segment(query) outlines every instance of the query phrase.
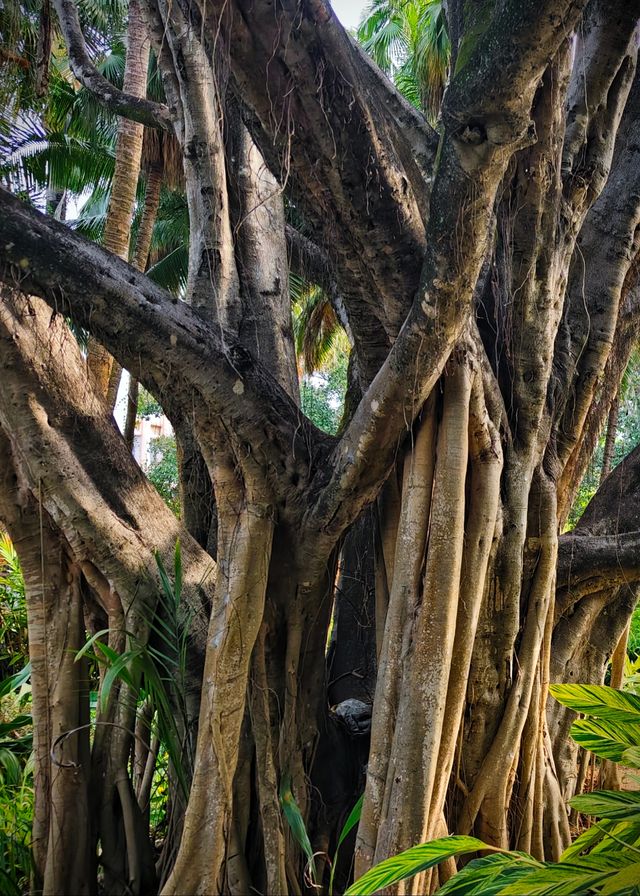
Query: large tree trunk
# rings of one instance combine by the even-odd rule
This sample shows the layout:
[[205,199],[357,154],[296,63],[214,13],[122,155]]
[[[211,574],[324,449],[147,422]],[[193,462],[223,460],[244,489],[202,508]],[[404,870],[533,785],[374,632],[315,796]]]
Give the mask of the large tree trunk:
[[33,828],[34,890],[49,894],[65,892],[87,894],[93,891],[94,861],[91,850],[92,822],[89,801],[89,770],[88,683],[86,662],[75,662],[75,654],[84,642],[80,569],[72,558],[72,552],[40,501],[25,491],[7,439],[0,433],[0,452],[3,474],[0,490],[0,516],[7,527],[20,553],[26,587],[34,728],[34,813]]

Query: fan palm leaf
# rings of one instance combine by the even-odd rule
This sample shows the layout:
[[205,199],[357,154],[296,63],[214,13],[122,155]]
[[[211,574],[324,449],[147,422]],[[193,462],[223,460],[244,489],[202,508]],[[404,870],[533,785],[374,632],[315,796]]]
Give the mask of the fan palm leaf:
[[358,30],[358,38],[365,50],[394,81],[397,87],[410,102],[423,110],[432,121],[437,118],[449,70],[450,48],[442,0],[374,0],[366,11]]

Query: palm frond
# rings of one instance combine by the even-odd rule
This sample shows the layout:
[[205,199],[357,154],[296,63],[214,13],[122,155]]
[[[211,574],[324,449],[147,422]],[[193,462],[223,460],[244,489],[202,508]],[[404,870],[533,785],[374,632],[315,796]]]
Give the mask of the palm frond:
[[186,288],[188,269],[188,246],[181,245],[158,260],[147,271],[147,276],[159,285],[177,295],[183,294]]
[[321,288],[313,285],[307,285],[305,289],[299,290],[300,285],[294,278],[294,288],[298,293],[298,299],[293,304],[294,336],[296,351],[302,363],[303,370],[307,373],[311,373],[324,367],[337,349],[348,354],[349,346],[347,337],[339,322],[329,298]]
[[358,38],[364,49],[384,71],[392,77],[397,87],[413,105],[419,106],[432,121],[437,118],[449,71],[450,47],[442,0],[374,0],[367,10],[358,31]]

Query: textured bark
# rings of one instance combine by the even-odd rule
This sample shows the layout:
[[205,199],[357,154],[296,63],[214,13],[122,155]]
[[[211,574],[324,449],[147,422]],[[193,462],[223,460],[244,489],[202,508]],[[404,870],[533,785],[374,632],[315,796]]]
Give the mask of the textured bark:
[[[35,760],[33,833],[34,889],[47,894],[66,892],[85,894],[92,892],[91,820],[89,809],[89,734],[87,728],[78,730],[88,719],[88,683],[85,663],[75,663],[75,653],[84,641],[79,569],[73,562],[69,548],[39,500],[25,490],[15,463],[9,441],[0,432],[0,451],[4,475],[0,487],[0,515],[20,553],[27,597]],[[72,735],[58,745],[61,735],[75,731]]]
[[[237,0],[169,4],[145,0],[144,6],[183,156],[191,225],[188,303],[177,302],[130,266],[0,193],[1,276],[82,324],[163,403],[180,438],[185,523],[213,551],[213,489],[217,519],[217,577],[208,635],[194,781],[177,858],[164,892],[303,892],[304,860],[280,812],[279,793],[293,796],[308,821],[321,873],[367,763],[365,798],[357,845],[357,869],[445,830],[472,831],[497,845],[526,848],[541,858],[557,857],[570,836],[565,806],[577,768],[567,738],[570,717],[546,704],[549,680],[598,679],[635,603],[638,567],[634,456],[609,476],[575,532],[559,536],[580,468],[614,396],[639,322],[635,262],[639,240],[637,4],[586,2],[447,3],[455,60],[437,135],[352,44],[323,0],[287,0],[268,6]],[[56,317],[48,334],[42,302],[33,299],[33,321],[7,303],[8,397],[0,399],[0,423],[13,437],[21,466],[36,458],[48,510],[118,630],[127,593],[152,601],[132,567],[153,578],[154,505],[115,434],[82,404],[76,353],[70,352],[69,373],[31,370],[25,360],[65,328]],[[328,292],[354,343],[353,388],[339,437],[319,433],[299,410],[287,284],[287,259]],[[358,590],[374,608],[377,674],[367,758],[368,706],[329,709],[328,701],[353,695],[351,675],[333,681],[325,657],[332,607],[338,607],[333,656],[339,658],[345,587],[361,543],[368,549]],[[113,737],[104,755],[122,810],[108,853],[128,855],[128,884],[145,887],[122,768],[124,739]],[[72,404],[120,483],[95,510],[89,501],[107,475],[71,437],[62,410]],[[406,893],[425,893],[453,871],[451,864],[436,875],[401,885]],[[189,539],[185,567],[193,584],[207,555]],[[31,405],[22,386],[36,377],[39,391]],[[373,661],[374,624],[362,640]],[[127,725],[123,691],[113,711]],[[284,198],[299,227],[286,228]],[[616,488],[625,496],[623,513],[611,499]],[[173,520],[163,556],[180,528]],[[66,387],[52,405],[58,375]]]
[[620,403],[620,398],[618,394],[614,398],[608,415],[606,437],[605,441],[600,480],[604,481],[611,471],[613,458],[615,449],[615,444],[617,432]]
[[[181,539],[185,559],[184,610],[191,619],[190,690],[199,695],[209,594],[214,570],[212,560],[191,540],[138,469],[87,380],[85,366],[74,339],[61,320],[52,323],[40,300],[24,301],[4,293],[0,326],[0,354],[4,370],[4,387],[0,405],[2,431],[11,433],[12,451],[26,493],[36,496],[46,514],[64,535],[69,560],[50,575],[53,588],[63,575],[65,603],[46,609],[55,613],[52,644],[62,652],[57,667],[44,681],[44,708],[36,706],[34,711],[47,717],[46,703],[56,707],[51,723],[60,734],[88,720],[88,702],[81,713],[82,688],[72,682],[81,674],[82,664],[73,664],[73,654],[84,640],[79,622],[79,575],[90,586],[108,619],[111,646],[122,649],[125,617],[127,630],[145,639],[160,589],[154,551],[158,550],[170,569],[176,540]],[[41,870],[49,892],[94,890],[89,869],[96,863],[95,842],[99,836],[107,886],[118,891],[126,879],[135,890],[146,881],[137,857],[145,852],[144,840],[130,828],[126,851],[118,831],[132,811],[128,781],[119,777],[128,757],[133,719],[131,702],[124,692],[99,715],[89,764],[87,730],[61,743],[63,757],[87,744],[75,772],[54,768],[51,777],[52,795],[61,808],[61,818],[42,819],[36,814],[34,832],[37,841],[48,836],[50,855]],[[90,825],[84,820],[81,832],[64,833],[63,819],[77,816],[67,808],[78,798],[77,789],[91,775]],[[87,843],[86,850],[71,849],[68,839]],[[57,629],[64,621],[63,606],[69,606],[64,635]],[[76,873],[76,886],[59,885]],[[115,481],[125,486],[121,495],[113,485]],[[33,457],[40,457],[34,478]],[[40,356],[37,372],[32,360]]]

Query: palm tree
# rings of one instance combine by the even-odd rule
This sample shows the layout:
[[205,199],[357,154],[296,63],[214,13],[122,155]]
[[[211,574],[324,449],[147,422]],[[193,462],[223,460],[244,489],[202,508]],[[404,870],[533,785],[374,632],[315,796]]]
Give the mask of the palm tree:
[[[103,241],[105,248],[128,261],[130,248],[130,236],[140,169],[144,128],[142,124],[120,117],[118,124],[114,176]],[[149,50],[148,35],[138,0],[132,0],[129,4],[126,59],[123,85],[125,92],[138,97],[146,96]],[[90,378],[99,394],[103,396],[109,410],[113,410],[121,371],[115,368],[112,375],[113,359],[103,346],[95,340],[89,339],[87,365]]]
[[338,356],[348,354],[350,350],[349,340],[339,321],[328,295],[321,287],[309,283],[297,276],[290,273],[290,289],[292,300],[295,345],[301,373],[311,374],[315,371],[334,367]]
[[[142,152],[142,168],[145,173],[145,196],[139,223],[135,236],[135,249],[132,260],[133,265],[140,271],[147,271],[151,249],[154,229],[157,220],[163,183],[169,188],[174,188],[182,182],[182,165],[179,146],[175,137],[163,131],[162,133],[145,128]],[[136,378],[130,374],[129,379],[124,437],[129,449],[133,449],[134,432],[137,412],[139,384]],[[115,406],[120,377],[117,362],[114,361],[110,383],[109,403],[111,407]],[[185,264],[189,261],[185,252]]]
[[391,76],[397,87],[410,102],[423,111],[433,123],[437,118],[449,71],[450,45],[446,24],[443,0],[373,0],[365,13],[356,35],[365,50],[383,70]]

